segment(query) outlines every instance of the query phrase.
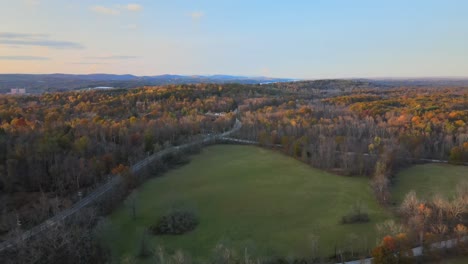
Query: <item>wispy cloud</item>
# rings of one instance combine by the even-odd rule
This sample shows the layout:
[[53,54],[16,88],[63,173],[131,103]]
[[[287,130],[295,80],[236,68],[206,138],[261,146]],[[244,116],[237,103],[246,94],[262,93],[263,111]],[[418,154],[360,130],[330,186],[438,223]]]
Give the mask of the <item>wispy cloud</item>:
[[49,35],[43,34],[30,34],[20,33],[0,32],[0,44],[18,46],[36,46],[52,48],[57,49],[82,49],[85,47],[80,44],[75,42],[54,40],[50,39]]
[[138,4],[133,3],[129,3],[131,4],[128,4],[122,7],[125,9],[129,11],[136,12],[140,11],[142,10],[142,6]]
[[83,49],[84,47],[80,44],[72,42],[64,41],[42,40],[25,40],[5,39],[0,39],[0,44],[12,45],[25,46],[39,46],[52,48],[59,49]]
[[49,60],[51,59],[47,57],[31,56],[0,56],[0,60],[9,60],[26,61],[40,61]]
[[117,8],[113,8],[102,6],[93,6],[89,9],[94,12],[96,13],[108,15],[118,15],[120,14],[120,10],[116,9]]
[[105,65],[110,63],[96,62],[73,62],[69,64],[80,65]]
[[140,4],[130,3],[129,4],[123,5],[115,5],[110,7],[98,5],[92,6],[91,5],[90,10],[96,13],[107,15],[120,15],[122,11],[137,12],[141,11],[143,8]]
[[201,11],[195,11],[189,14],[192,19],[195,20],[199,20],[205,16],[205,13]]
[[137,56],[125,56],[117,55],[115,56],[103,56],[91,57],[87,57],[84,59],[101,60],[128,60],[140,58]]
[[4,32],[0,32],[0,39],[5,38],[14,39],[18,39],[18,38],[22,39],[27,38],[46,38],[50,36],[46,34],[30,34],[20,33]]

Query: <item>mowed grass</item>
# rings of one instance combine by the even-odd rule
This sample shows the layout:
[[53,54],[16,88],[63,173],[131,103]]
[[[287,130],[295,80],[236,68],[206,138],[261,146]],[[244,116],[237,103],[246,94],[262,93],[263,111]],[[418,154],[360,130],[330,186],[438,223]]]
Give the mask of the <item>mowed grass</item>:
[[[186,165],[168,172],[162,177],[149,180],[137,191],[137,219],[133,221],[129,208],[124,205],[110,216],[111,228],[107,232],[105,240],[112,249],[114,256],[135,255],[144,229],[154,224],[161,215],[174,205],[183,205],[196,208],[200,219],[200,225],[192,232],[177,236],[150,236],[151,249],[161,244],[169,251],[180,249],[189,253],[195,260],[202,260],[210,256],[216,244],[222,240],[235,248],[253,247],[259,255],[308,256],[311,248],[311,236],[319,236],[319,252],[326,256],[334,254],[335,246],[341,248],[352,243],[346,242],[348,236],[353,233],[359,236],[361,242],[352,244],[354,248],[365,245],[371,249],[376,243],[375,224],[388,218],[389,214],[377,204],[370,189],[367,177],[347,177],[339,176],[315,169],[301,162],[277,152],[251,146],[218,145],[203,149],[201,154],[192,157],[192,161]],[[371,221],[367,223],[342,225],[339,220],[358,200],[367,205]]]
[[468,257],[464,256],[466,257],[456,257],[441,261],[440,263],[443,264],[467,264],[468,262]]
[[414,190],[418,197],[425,199],[431,199],[437,192],[447,198],[451,198],[455,195],[457,186],[464,181],[468,181],[468,167],[443,164],[424,164],[422,165],[415,165],[401,171],[396,176],[396,182],[392,189],[392,197],[397,204],[401,203],[408,192]]

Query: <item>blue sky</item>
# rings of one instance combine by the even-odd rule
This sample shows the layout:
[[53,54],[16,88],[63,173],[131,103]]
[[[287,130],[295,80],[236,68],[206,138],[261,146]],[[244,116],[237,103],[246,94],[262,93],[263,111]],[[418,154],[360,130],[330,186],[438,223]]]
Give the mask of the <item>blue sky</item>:
[[258,0],[168,0],[122,1],[108,0],[98,1],[84,0],[76,1],[54,0],[0,0],[0,73],[127,73],[139,75],[178,74],[223,74],[303,78],[390,77],[468,76],[468,1],[456,0],[394,0],[390,1],[362,0],[292,0],[288,1]]

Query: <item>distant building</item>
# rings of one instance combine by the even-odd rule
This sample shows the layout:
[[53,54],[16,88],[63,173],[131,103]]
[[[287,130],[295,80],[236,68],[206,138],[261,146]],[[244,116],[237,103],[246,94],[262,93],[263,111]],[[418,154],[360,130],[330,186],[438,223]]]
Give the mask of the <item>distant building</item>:
[[26,89],[24,88],[12,88],[14,89],[10,89],[10,93],[7,94],[14,95],[22,95],[26,94]]
[[97,87],[91,88],[92,89],[102,90],[115,89],[114,87],[110,87],[101,86]]
[[219,112],[221,113],[216,112],[212,113],[214,112],[209,111],[204,115],[208,116],[217,117],[224,116],[227,114],[224,112]]

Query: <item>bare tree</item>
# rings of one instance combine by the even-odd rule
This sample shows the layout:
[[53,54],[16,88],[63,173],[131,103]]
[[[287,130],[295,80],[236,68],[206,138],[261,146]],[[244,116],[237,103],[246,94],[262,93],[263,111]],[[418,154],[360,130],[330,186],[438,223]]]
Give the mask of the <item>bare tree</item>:
[[2,252],[0,256],[0,263],[10,264],[23,263],[106,263],[109,256],[108,251],[101,247],[98,242],[92,226],[94,226],[96,220],[96,216],[93,210],[89,209],[84,211],[76,217],[69,223],[55,223],[53,227],[44,232],[39,236],[26,240],[17,240],[17,244],[12,248]]
[[137,215],[137,197],[138,195],[136,191],[133,191],[128,197],[125,202],[125,203],[128,207],[130,209],[130,213],[133,219],[135,220]]
[[377,232],[379,235],[380,240],[384,238],[386,235],[395,236],[397,235],[405,232],[405,229],[403,225],[397,223],[393,220],[387,220],[382,223],[376,224],[376,228]]
[[319,236],[312,234],[310,235],[309,236],[309,240],[311,253],[311,257],[314,259],[318,258],[320,256],[318,255],[319,249]]
[[374,177],[373,176],[371,184],[373,188],[373,189],[376,194],[377,198],[384,204],[389,203],[390,193],[388,189],[389,182],[387,174],[387,168],[384,162],[380,161],[378,161],[376,165]]
[[411,190],[405,197],[401,205],[400,206],[400,211],[404,216],[409,217],[413,215],[419,205],[420,205],[421,201],[417,198],[416,193],[414,190]]

